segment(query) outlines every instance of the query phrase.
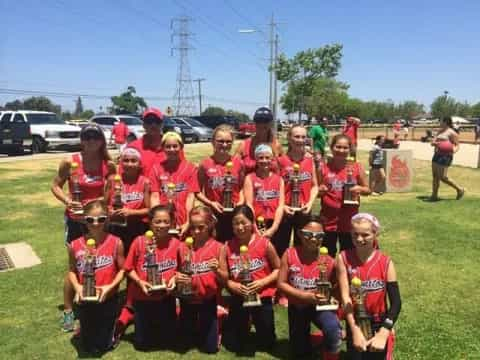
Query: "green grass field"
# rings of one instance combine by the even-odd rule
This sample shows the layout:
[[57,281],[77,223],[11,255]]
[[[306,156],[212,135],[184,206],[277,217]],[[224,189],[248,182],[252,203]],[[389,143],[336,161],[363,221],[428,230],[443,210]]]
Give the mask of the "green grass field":
[[[479,231],[480,170],[452,167],[449,175],[468,189],[465,198],[456,202],[454,191],[442,186],[440,195],[445,200],[435,203],[424,202],[421,197],[430,195],[430,162],[415,161],[415,173],[414,192],[406,194],[387,194],[381,197],[363,199],[362,210],[376,214],[382,223],[381,248],[391,255],[396,264],[403,302],[402,312],[397,327],[396,359],[480,359],[480,312],[476,306],[480,292],[476,277],[480,255]],[[59,326],[62,300],[62,281],[66,268],[66,253],[63,243],[63,209],[49,191],[50,182],[55,172],[58,159],[0,163],[0,244],[22,241],[30,243],[42,260],[42,264],[29,269],[0,273],[0,359],[73,359],[81,356],[71,342],[71,335],[62,333]],[[105,359],[132,359],[177,358],[198,359],[206,356],[194,351],[184,354],[169,352],[138,353],[134,350],[131,339],[132,326],[125,339],[116,350],[105,355]],[[286,310],[276,307],[276,324],[279,343],[273,354],[257,353],[258,359],[288,358],[288,334]],[[208,144],[187,147],[187,158],[197,161],[211,149]],[[223,349],[219,354],[210,358],[228,359],[237,357]]]

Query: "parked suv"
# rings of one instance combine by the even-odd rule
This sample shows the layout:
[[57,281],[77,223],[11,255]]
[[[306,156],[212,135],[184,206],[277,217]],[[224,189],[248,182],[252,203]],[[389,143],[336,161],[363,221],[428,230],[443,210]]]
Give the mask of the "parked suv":
[[223,124],[227,124],[231,126],[237,131],[239,130],[239,123],[238,119],[233,116],[193,116],[192,118],[199,121],[199,122],[212,129],[216,128],[219,125]]
[[197,120],[187,117],[174,117],[176,118],[171,118],[177,122],[177,123],[189,126],[193,129],[194,133],[194,138],[193,142],[207,142],[211,141],[213,133],[212,129],[204,125]]
[[80,128],[76,126],[66,124],[58,115],[52,112],[20,110],[20,111],[4,111],[2,117],[6,114],[11,114],[14,123],[24,121],[30,126],[30,131],[32,136],[31,153],[47,152],[47,149],[62,148],[67,148],[77,150],[80,148]]
[[140,138],[145,134],[142,121],[138,117],[131,115],[95,115],[88,121],[98,124],[104,131],[106,137],[107,143],[111,137],[111,132],[115,124],[121,120],[125,122],[129,130],[129,134],[127,137],[127,143]]
[[6,112],[0,112],[0,151],[10,155],[19,154],[23,154],[25,149],[31,149],[32,137],[30,131],[30,126],[25,121],[23,117],[18,114],[14,116],[13,112],[8,111]]
[[174,118],[168,117],[164,117],[163,122],[163,132],[173,131],[181,135],[184,143],[189,143],[194,142],[195,138],[195,132],[191,126],[177,122]]

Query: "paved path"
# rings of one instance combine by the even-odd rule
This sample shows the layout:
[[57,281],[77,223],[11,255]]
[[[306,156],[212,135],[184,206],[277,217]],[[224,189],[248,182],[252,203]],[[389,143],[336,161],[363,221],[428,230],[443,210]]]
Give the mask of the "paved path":
[[[461,144],[458,152],[454,156],[453,164],[463,166],[475,168],[480,167],[480,145],[476,144]],[[413,155],[414,159],[425,160],[431,160],[433,153],[433,147],[428,143],[424,143],[416,141],[402,141],[400,144],[400,149],[409,149],[413,150]],[[372,141],[368,139],[359,139],[358,149],[362,150],[370,150],[372,146]]]

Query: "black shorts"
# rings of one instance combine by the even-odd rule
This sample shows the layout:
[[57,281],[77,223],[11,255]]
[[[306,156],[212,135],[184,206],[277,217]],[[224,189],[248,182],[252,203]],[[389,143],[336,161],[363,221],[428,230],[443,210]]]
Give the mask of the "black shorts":
[[433,157],[432,160],[432,162],[442,166],[450,166],[453,160],[453,154],[447,154],[436,152]]
[[383,167],[383,165],[381,164],[372,164],[371,167],[373,169],[382,169]]

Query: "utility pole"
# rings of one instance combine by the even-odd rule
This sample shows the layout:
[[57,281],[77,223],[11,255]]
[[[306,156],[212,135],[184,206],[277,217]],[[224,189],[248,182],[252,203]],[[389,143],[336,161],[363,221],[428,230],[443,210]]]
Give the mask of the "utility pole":
[[192,80],[198,83],[199,105],[199,115],[203,114],[202,113],[202,99],[201,86],[201,82],[207,80],[204,78],[201,78],[197,79]]
[[272,12],[272,15],[270,25],[270,41],[269,39],[270,47],[270,63],[269,76],[270,74],[269,81],[269,108],[272,109],[273,101],[273,80],[274,52],[274,37],[275,29],[274,16]]
[[277,75],[277,71],[276,69],[278,65],[278,48],[279,38],[278,34],[275,35],[274,52],[274,70],[272,71],[274,79],[273,90],[273,109],[272,109],[275,126],[274,130],[274,134],[276,134],[277,126],[277,120],[278,98],[278,93],[277,81],[278,83]]
[[[193,85],[191,77],[188,57],[188,53],[192,48],[189,43],[189,40],[192,35],[189,31],[189,23],[192,19],[188,17],[180,17],[172,19],[171,24],[172,35],[171,36],[171,55],[173,55],[176,49],[179,54],[179,60],[177,70],[176,90],[174,95],[175,113],[177,115],[192,115],[195,107],[194,102],[194,98]],[[174,39],[177,39],[176,43],[174,45]]]

